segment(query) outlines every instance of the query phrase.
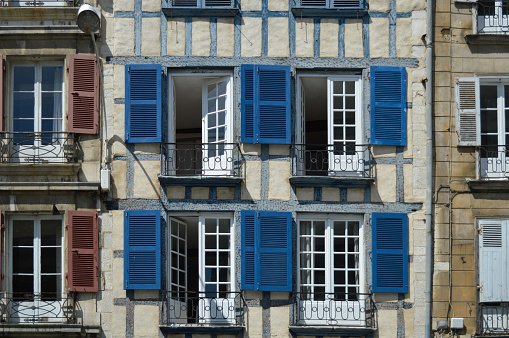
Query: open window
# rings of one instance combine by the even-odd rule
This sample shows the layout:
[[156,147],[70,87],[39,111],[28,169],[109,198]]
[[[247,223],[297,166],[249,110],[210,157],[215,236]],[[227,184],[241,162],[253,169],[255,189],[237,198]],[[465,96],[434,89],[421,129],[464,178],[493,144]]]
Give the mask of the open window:
[[233,79],[231,74],[205,73],[207,74],[173,74],[169,76],[169,131],[168,129],[169,143],[165,144],[166,155],[166,174],[170,176],[229,176],[234,175],[234,170],[238,162],[235,158],[238,154],[236,145],[233,141],[232,87]]

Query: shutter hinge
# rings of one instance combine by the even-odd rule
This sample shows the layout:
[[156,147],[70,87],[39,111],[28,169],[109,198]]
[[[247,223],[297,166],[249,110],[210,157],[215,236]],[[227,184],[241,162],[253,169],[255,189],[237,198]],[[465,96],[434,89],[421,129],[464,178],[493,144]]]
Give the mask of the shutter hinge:
[[69,66],[66,67],[66,72],[69,72]]
[[65,279],[68,279],[68,273],[65,274]]
[[476,289],[482,291],[483,287],[482,285],[478,285],[477,284]]
[[480,235],[482,232],[482,226],[476,229]]
[[69,227],[69,225],[67,223],[65,226],[65,229],[68,229]]

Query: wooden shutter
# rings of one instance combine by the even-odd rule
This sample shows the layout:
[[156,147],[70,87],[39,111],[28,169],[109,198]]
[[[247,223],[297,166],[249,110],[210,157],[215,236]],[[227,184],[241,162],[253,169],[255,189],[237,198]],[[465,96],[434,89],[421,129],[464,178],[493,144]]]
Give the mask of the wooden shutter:
[[362,3],[360,2],[363,0],[331,0],[332,2],[332,7],[335,8],[357,8],[361,7]]
[[99,125],[99,78],[97,60],[95,56],[91,55],[83,55],[71,54],[69,60],[69,69],[68,122],[68,131],[85,134],[97,134]]
[[173,7],[198,7],[198,0],[172,0],[171,2]]
[[457,144],[459,146],[476,146],[480,145],[480,94],[479,79],[474,77],[472,78],[456,78],[455,83],[456,105],[456,122]]
[[292,217],[290,212],[246,211],[241,211],[242,237],[243,235],[242,244],[242,288],[246,290],[267,291],[292,291]]
[[141,211],[137,210],[135,211],[125,211],[124,236],[124,278],[125,282],[124,287],[126,290],[137,289],[161,289],[161,216],[159,210]]
[[327,0],[297,0],[298,5],[304,7],[322,8],[327,6]]
[[400,293],[408,293],[408,217],[406,214],[390,213],[372,213],[372,260],[373,282],[372,286],[373,292]]
[[232,0],[204,0],[204,3],[205,7],[231,7],[232,5]]
[[392,67],[372,66],[370,71],[371,83],[371,144],[376,145],[383,145],[406,146],[406,71],[404,67]]
[[0,132],[4,131],[3,130],[4,111],[3,100],[3,83],[4,65],[3,56],[4,55],[0,54]]
[[126,106],[126,142],[131,143],[150,143],[161,142],[162,138],[162,131],[161,126],[162,122],[161,115],[161,65],[126,65],[125,83],[126,95],[125,108]]
[[290,90],[291,78],[290,66],[272,66],[242,65],[242,72],[242,141],[247,143],[280,144],[291,144],[291,94]]
[[68,290],[72,292],[98,292],[99,288],[99,265],[98,261],[99,257],[98,246],[98,213],[95,211],[68,211]]
[[479,236],[479,270],[480,302],[505,302],[509,301],[509,291],[506,285],[508,278],[507,257],[508,259],[507,240],[507,233],[508,231],[507,222],[495,220],[487,220],[479,222],[481,230]]

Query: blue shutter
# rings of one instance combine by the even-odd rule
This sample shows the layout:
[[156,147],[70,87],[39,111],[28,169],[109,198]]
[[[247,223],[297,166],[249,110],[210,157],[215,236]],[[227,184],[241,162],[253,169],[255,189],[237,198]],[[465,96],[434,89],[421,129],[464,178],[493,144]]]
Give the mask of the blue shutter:
[[161,218],[160,211],[138,211],[125,211],[124,236],[124,289],[128,290],[135,289],[161,289]]
[[257,215],[256,211],[241,211],[241,264],[242,268],[241,275],[241,286],[243,290],[255,290],[255,256],[258,254],[255,246],[256,221]]
[[256,143],[254,135],[255,133],[254,126],[255,128],[254,103],[254,87],[255,83],[254,70],[254,65],[241,65],[241,76],[242,80],[241,89],[241,98],[242,96],[241,105],[242,124],[241,129],[241,139],[243,143]]
[[125,82],[126,132],[126,143],[152,143],[161,142],[162,138],[161,125],[161,65],[126,65],[125,70]]
[[371,83],[371,144],[376,145],[385,145],[406,146],[406,69],[403,67],[392,67],[372,66],[370,71]]
[[248,143],[279,144],[291,144],[291,71],[289,66],[271,66],[263,65],[259,66],[247,65],[241,66],[242,76],[242,141]]
[[290,212],[246,211],[241,211],[242,237],[242,276],[241,287],[245,290],[268,291],[292,291],[292,217]]
[[373,292],[400,293],[408,293],[408,218],[407,214],[391,213],[372,213],[372,250]]

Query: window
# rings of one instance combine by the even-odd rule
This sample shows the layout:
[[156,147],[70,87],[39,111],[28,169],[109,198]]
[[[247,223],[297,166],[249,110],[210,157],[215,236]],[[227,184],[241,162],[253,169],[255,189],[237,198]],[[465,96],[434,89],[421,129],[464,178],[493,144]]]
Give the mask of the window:
[[357,17],[367,13],[367,5],[365,4],[365,0],[292,0],[292,11],[296,17],[310,17],[314,16],[329,17]]
[[62,321],[64,316],[62,312],[63,298],[63,253],[62,218],[58,216],[11,216],[9,224],[9,244],[10,269],[9,288],[12,292],[10,313],[14,322],[53,321]]
[[360,75],[340,76],[333,76],[301,75],[298,79],[298,94],[297,143],[294,147],[298,165],[298,175],[363,175],[365,171],[369,153],[364,141],[362,107],[362,83]]
[[509,2],[506,0],[479,0],[477,3],[477,25],[478,33],[494,33],[505,34],[509,33]]
[[299,217],[298,224],[298,291],[299,309],[298,316],[300,325],[335,325],[364,326],[367,301],[369,297],[365,294],[364,283],[364,258],[362,217],[344,215],[331,218],[316,216],[307,216]]
[[226,73],[222,74],[206,73],[197,75],[173,74],[169,76],[170,85],[169,106],[169,142],[166,146],[167,154],[167,174],[176,175],[233,176],[234,166],[238,166],[237,153],[237,147],[233,140],[233,75]]
[[230,8],[235,7],[236,1],[234,0],[169,0],[170,6],[173,8],[180,8],[178,7],[187,8]]
[[505,220],[479,220],[480,227],[478,244],[479,252],[479,285],[478,289],[479,295],[479,304],[478,309],[481,313],[481,333],[509,333],[507,324],[509,319],[508,313],[509,295],[508,288],[503,286],[506,286],[508,272],[507,263],[509,257],[508,242],[509,221]]
[[234,16],[239,14],[239,0],[163,0],[162,7],[165,14],[172,17],[179,16],[209,17],[210,16]]
[[232,324],[236,323],[236,308],[241,295],[235,292],[235,275],[233,233],[233,220],[231,216],[225,215],[203,215],[201,216],[179,216],[169,217],[168,240],[168,314],[170,323],[192,324],[215,323]]
[[34,1],[28,0],[25,1],[21,0],[2,0],[2,5],[6,6],[25,7],[42,7],[40,6],[49,7],[59,7],[68,6],[69,3],[74,3],[74,1],[62,0],[32,0]]
[[356,9],[363,8],[363,0],[294,0],[294,8],[324,8],[335,9],[333,8],[342,9]]

